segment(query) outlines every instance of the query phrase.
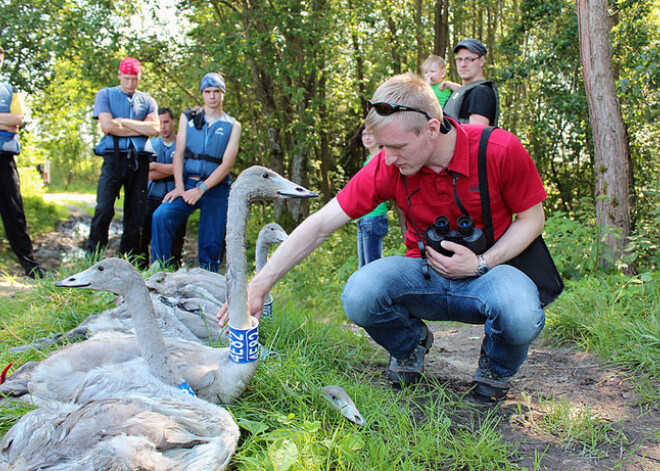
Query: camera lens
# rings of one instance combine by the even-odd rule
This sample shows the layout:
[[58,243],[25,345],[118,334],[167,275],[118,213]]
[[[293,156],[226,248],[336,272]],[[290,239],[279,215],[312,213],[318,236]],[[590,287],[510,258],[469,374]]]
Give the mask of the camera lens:
[[438,234],[442,235],[446,235],[449,231],[449,219],[445,216],[439,216],[435,219],[434,223],[435,229]]
[[458,232],[464,236],[468,236],[472,235],[474,227],[472,219],[468,216],[462,216],[457,219]]

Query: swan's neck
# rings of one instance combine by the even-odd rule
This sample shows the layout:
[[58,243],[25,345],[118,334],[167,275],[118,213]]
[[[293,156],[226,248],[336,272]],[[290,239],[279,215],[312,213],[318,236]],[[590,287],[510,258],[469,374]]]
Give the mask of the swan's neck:
[[269,244],[262,239],[263,238],[258,238],[257,242],[256,251],[256,260],[255,271],[258,273],[263,267],[267,262],[268,256]]
[[162,332],[158,324],[149,292],[143,282],[139,283],[135,282],[129,292],[124,294],[127,305],[131,307],[134,326],[140,350],[144,359],[147,363],[152,374],[164,383],[177,386],[184,380],[167,352]]
[[247,265],[245,245],[245,238],[247,222],[250,210],[250,203],[247,195],[235,186],[230,194],[228,205],[228,220],[226,240],[227,274],[227,300],[229,316],[229,324],[233,327],[239,329],[247,329],[251,327],[248,305],[247,280]]

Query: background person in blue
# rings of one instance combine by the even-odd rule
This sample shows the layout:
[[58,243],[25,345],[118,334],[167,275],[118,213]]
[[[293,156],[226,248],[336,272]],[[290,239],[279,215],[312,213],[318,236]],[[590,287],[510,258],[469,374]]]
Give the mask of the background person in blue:
[[[141,232],[140,264],[143,269],[149,267],[149,248],[151,241],[151,230],[153,214],[162,202],[165,195],[174,189],[173,164],[172,165],[176,142],[176,132],[173,111],[168,108],[159,108],[158,113],[160,124],[160,136],[149,140],[144,151],[151,152],[149,166],[149,178],[145,210]],[[176,230],[172,243],[172,256],[177,267],[181,266],[184,240],[186,232],[187,219]]]
[[[387,210],[387,203],[383,202],[378,205],[374,210],[357,221],[357,245],[359,268],[382,257],[383,240],[387,233],[389,228]],[[364,167],[380,150],[372,134],[365,130],[365,125],[362,124],[356,133],[351,139],[350,143],[351,147],[364,147],[370,152],[363,165]]]
[[[20,189],[20,183],[14,156],[19,154],[20,148],[17,134],[19,126],[23,124],[24,115],[18,90],[8,83],[2,82],[0,86],[0,213],[9,242],[27,276],[34,278],[43,274],[34,257],[32,244],[29,234]],[[0,46],[0,67],[4,59],[4,50]]]
[[177,228],[193,211],[199,208],[201,213],[198,237],[198,256],[200,267],[216,273],[223,257],[229,192],[231,181],[230,173],[238,152],[241,130],[241,124],[223,111],[223,100],[226,89],[224,79],[217,72],[204,75],[200,86],[205,107],[199,111],[191,109],[184,111],[180,119],[173,165],[175,188],[165,196],[163,203],[153,215],[152,230],[152,259],[168,264],[172,255],[172,239]]
[[92,117],[100,121],[104,136],[94,149],[95,153],[104,159],[97,187],[97,201],[87,246],[88,252],[93,253],[104,249],[108,242],[108,230],[114,215],[114,204],[123,185],[124,189],[124,206],[123,229],[119,250],[120,254],[138,254],[140,246],[140,229],[144,211],[149,167],[148,156],[143,151],[148,138],[158,136],[159,132],[159,123],[156,101],[147,94],[137,90],[141,75],[141,63],[136,59],[128,57],[121,62],[118,73],[119,86],[101,89],[97,94]]

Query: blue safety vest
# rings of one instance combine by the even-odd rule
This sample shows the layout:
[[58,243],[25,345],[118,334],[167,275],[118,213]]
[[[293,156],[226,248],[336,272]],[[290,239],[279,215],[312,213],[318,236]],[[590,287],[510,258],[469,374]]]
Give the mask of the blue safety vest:
[[186,134],[186,148],[184,154],[184,175],[200,177],[205,180],[220,165],[229,140],[235,119],[225,113],[219,118],[209,125],[204,115],[204,110],[194,113],[190,110],[186,110],[184,114],[188,119]]
[[[165,164],[171,164],[173,161],[173,157],[175,149],[176,140],[169,145],[164,143],[161,137],[151,138],[150,142],[154,152],[154,159],[149,160]],[[148,183],[148,197],[151,199],[157,199],[162,200],[164,196],[175,188],[174,176],[170,175],[170,176],[157,180],[150,180]]]
[[[136,91],[133,96],[129,96],[120,90],[120,86],[107,88],[110,104],[110,110],[113,118],[125,118],[140,121],[144,121],[149,114],[151,99],[147,93]],[[117,150],[124,153],[128,151],[131,146],[137,152],[142,152],[146,143],[148,138],[145,136],[136,136],[132,137],[117,137]],[[105,135],[94,149],[95,154],[103,156],[113,154],[115,150],[115,136],[109,135]]]
[[[20,147],[17,134],[6,131],[0,130],[0,152],[13,155],[20,153]],[[0,113],[11,113],[11,105],[14,93],[18,92],[8,83],[0,83]]]

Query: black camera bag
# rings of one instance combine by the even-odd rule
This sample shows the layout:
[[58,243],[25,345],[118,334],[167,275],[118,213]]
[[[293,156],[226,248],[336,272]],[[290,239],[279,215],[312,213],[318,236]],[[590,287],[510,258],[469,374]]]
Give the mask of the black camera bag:
[[[523,252],[506,263],[525,273],[537,285],[542,309],[552,302],[560,295],[565,287],[541,234]],[[494,230],[490,205],[487,171],[487,162],[486,153],[488,142],[492,127],[486,127],[482,133],[479,146],[478,161],[479,184],[484,224],[484,231],[488,248],[494,244]]]

